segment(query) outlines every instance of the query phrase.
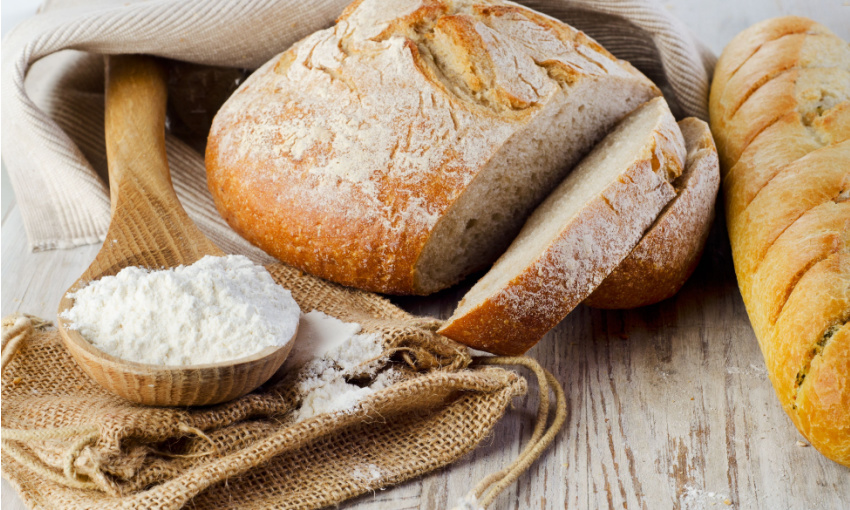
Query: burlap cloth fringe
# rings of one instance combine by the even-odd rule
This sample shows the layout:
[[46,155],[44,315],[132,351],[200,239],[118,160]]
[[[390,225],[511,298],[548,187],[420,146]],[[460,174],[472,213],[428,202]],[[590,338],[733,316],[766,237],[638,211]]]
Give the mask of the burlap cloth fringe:
[[[103,143],[102,60],[83,53],[62,51],[71,49],[100,54],[146,53],[189,62],[221,66],[255,68],[310,33],[329,26],[349,0],[151,0],[134,4],[119,0],[46,0],[43,13],[21,24],[4,39],[2,46],[2,154],[16,193],[31,247],[37,250],[63,248],[103,241],[110,215]],[[529,0],[520,2],[583,29],[621,59],[629,60],[660,86],[677,117],[694,116],[707,119],[708,86],[715,57],[693,37],[690,31],[655,0]],[[245,254],[264,261],[262,254],[252,248],[221,222],[208,195],[202,158],[172,135],[168,142],[172,179],[185,209],[206,235],[226,251]]]
[[[56,330],[41,319],[16,315],[3,320],[2,381],[2,470],[29,506],[48,508],[177,508],[187,505],[197,508],[319,508],[414,477],[455,461],[481,442],[503,414],[513,397],[526,393],[526,380],[498,365],[525,365],[537,377],[539,388],[537,425],[528,444],[512,464],[481,481],[466,498],[471,508],[485,508],[543,452],[566,420],[565,395],[553,377],[528,358],[471,358],[466,348],[435,333],[439,321],[412,316],[377,295],[340,287],[279,264],[267,267],[278,282],[290,289],[303,310],[317,309],[346,321],[360,322],[366,332],[381,333],[385,347],[379,368],[403,371],[401,381],[362,400],[351,412],[329,413],[296,423],[290,416],[300,403],[292,378],[285,378],[229,403],[201,408],[178,409],[143,407],[110,394],[85,376],[66,351]],[[550,388],[556,396],[556,412],[550,423]]]

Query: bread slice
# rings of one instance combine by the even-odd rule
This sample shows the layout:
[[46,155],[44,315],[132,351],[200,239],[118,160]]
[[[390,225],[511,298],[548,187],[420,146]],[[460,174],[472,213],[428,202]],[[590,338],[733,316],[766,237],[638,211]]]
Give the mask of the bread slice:
[[475,348],[499,354],[514,355],[524,353],[594,290],[610,272],[627,256],[662,209],[676,194],[669,181],[681,174],[685,157],[684,139],[664,99],[657,98],[642,106],[623,120],[570,174],[534,212],[508,249],[465,296],[450,319],[440,328],[440,333]]
[[714,209],[720,182],[718,155],[707,123],[695,118],[687,118],[678,123],[683,135],[687,152],[685,168],[681,176],[672,183],[678,194],[665,208],[634,249],[583,303],[588,306],[606,309],[627,309],[650,305],[668,298],[676,294],[693,272],[701,257],[714,217]]
[[335,26],[309,36],[252,74],[217,113],[210,133],[206,156],[208,184],[219,212],[238,233],[282,261],[332,281],[374,291],[399,294],[427,294],[452,285],[471,272],[486,268],[504,251],[530,213],[576,164],[620,119],[661,91],[628,63],[615,58],[585,34],[547,16],[512,3],[493,1],[412,0],[401,2],[359,0],[347,8]]

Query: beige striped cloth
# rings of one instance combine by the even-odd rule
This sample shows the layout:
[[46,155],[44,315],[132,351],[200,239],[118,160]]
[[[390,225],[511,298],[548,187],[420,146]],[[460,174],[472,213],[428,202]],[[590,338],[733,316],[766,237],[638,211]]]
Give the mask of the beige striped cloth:
[[[40,13],[17,27],[2,41],[2,155],[15,191],[32,250],[47,250],[102,242],[110,220],[103,131],[103,54],[146,53],[193,63],[254,69],[304,36],[330,25],[350,0],[150,0],[136,3],[110,0],[47,0]],[[691,32],[654,0],[530,0],[519,2],[564,21],[586,32],[618,57],[630,61],[660,86],[677,117],[694,116],[707,119],[707,97],[714,56],[692,36]],[[167,143],[173,183],[185,209],[198,226],[226,252],[247,254],[259,262],[267,257],[237,236],[218,216],[206,188],[203,156],[179,139],[169,134]]]

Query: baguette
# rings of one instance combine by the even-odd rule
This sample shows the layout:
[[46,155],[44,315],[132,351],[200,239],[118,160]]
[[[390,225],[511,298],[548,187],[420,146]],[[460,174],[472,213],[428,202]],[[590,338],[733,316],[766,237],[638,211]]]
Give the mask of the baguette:
[[663,98],[656,98],[642,106],[623,120],[570,174],[529,218],[520,233],[508,249],[462,299],[454,313],[440,329],[440,333],[474,348],[505,355],[517,355],[526,352],[594,290],[634,248],[662,209],[676,194],[670,182],[681,174],[685,157],[684,139]]
[[717,63],[710,99],[711,126],[721,158],[727,223],[739,287],[780,403],[800,432],[826,457],[850,467],[850,247],[850,46],[824,27],[806,18],[787,17],[768,20],[745,30],[730,42]]
[[580,31],[527,8],[497,1],[477,3],[446,0],[392,2],[358,0],[345,9],[335,26],[309,36],[253,73],[215,115],[206,151],[207,183],[220,213],[239,234],[280,260],[316,275],[349,286],[393,294],[428,294],[452,285],[470,273],[487,267],[506,248],[528,215],[564,177],[571,167],[625,115],[661,91],[625,61],[620,61]]
[[671,297],[679,291],[698,265],[714,218],[714,207],[720,182],[717,152],[707,123],[694,118],[687,118],[678,123],[684,138],[687,154],[685,168],[681,176],[672,183],[678,195],[668,204],[633,250],[584,302],[588,306],[606,309],[627,309],[651,305]]

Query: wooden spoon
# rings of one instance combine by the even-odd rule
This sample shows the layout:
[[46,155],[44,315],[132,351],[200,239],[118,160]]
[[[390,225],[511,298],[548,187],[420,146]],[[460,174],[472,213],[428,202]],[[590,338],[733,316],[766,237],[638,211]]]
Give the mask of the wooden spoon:
[[97,349],[78,332],[70,328],[62,313],[72,307],[74,300],[67,295],[103,276],[114,275],[126,266],[139,266],[151,269],[169,268],[193,263],[206,255],[220,256],[225,254],[200,232],[180,205],[172,186],[165,148],[166,81],[164,72],[153,58],[141,56],[117,56],[107,58],[107,73],[105,130],[112,213],[112,220],[103,246],[88,269],[68,290],[59,304],[59,330],[67,348],[84,371],[107,389],[127,399],[147,405],[176,406],[211,404],[226,401],[248,393],[269,379],[284,362],[294,342],[290,341],[281,347],[269,347],[252,356],[224,363],[186,366],[160,366],[121,360]]

